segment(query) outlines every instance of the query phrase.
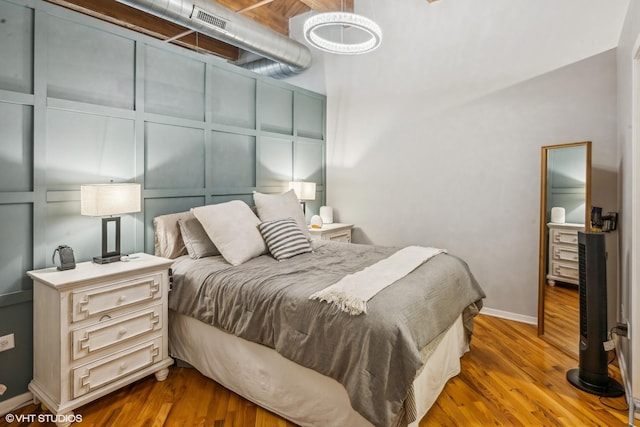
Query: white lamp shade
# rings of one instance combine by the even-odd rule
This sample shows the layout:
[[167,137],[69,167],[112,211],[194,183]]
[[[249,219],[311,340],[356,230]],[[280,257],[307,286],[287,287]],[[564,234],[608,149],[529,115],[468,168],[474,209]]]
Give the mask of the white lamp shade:
[[293,189],[296,195],[299,200],[315,200],[316,190],[316,182],[296,181],[290,181],[289,184],[289,189]]
[[112,183],[108,184],[97,184],[81,185],[81,214],[89,216],[104,216],[122,214],[127,213],[140,212],[141,208],[141,185],[137,183]]

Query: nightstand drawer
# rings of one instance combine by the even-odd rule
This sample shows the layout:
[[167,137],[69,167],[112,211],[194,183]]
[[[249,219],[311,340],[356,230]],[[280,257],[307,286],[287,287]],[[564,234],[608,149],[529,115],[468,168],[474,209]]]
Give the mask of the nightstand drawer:
[[553,260],[560,261],[564,261],[577,262],[579,261],[579,257],[577,248],[573,247],[568,247],[558,246],[552,245],[552,249],[551,254]]
[[350,230],[346,231],[345,231],[330,233],[323,237],[324,240],[327,240],[339,242],[343,242],[350,243],[351,241],[351,231]]
[[579,280],[579,275],[578,264],[573,264],[567,263],[567,264],[556,262],[552,262],[551,265],[550,273],[558,278],[558,280],[562,280],[562,278],[571,279],[569,280],[575,281]]
[[125,341],[142,336],[151,332],[162,328],[162,306],[160,305],[148,309],[79,329],[72,332],[73,347],[72,358],[74,360],[87,356],[96,352],[119,344]]
[[161,289],[162,275],[157,274],[155,275],[142,277],[131,280],[113,283],[108,285],[81,291],[72,292],[71,296],[72,312],[72,321],[75,322],[94,316],[102,315],[106,312],[123,307],[128,307],[143,302],[161,298],[162,294]]
[[157,338],[156,340],[140,345],[126,351],[121,352],[108,357],[80,367],[73,370],[73,397],[76,398],[101,387],[109,383],[114,382],[130,374],[150,366],[162,359],[162,338]]
[[577,245],[578,239],[577,230],[553,229],[551,229],[551,233],[550,242],[553,243],[575,245]]

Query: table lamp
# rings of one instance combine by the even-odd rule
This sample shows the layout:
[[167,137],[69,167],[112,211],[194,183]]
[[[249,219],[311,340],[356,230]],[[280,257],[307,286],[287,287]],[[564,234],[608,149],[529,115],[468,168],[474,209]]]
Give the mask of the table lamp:
[[299,201],[304,212],[306,213],[306,201],[315,200],[316,192],[316,182],[296,181],[289,181],[289,189],[293,189]]
[[110,183],[108,184],[93,184],[81,185],[81,214],[88,216],[102,216],[102,256],[92,258],[94,263],[103,264],[120,261],[120,217],[112,215],[141,212],[141,185],[137,183]]

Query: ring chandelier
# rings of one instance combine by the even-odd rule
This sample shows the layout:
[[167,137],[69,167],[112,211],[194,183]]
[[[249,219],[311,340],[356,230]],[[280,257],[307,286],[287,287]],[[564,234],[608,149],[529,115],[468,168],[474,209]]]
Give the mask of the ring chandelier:
[[[373,21],[363,16],[357,14],[345,12],[328,12],[315,15],[307,19],[304,25],[304,37],[311,45],[321,50],[332,53],[341,54],[360,54],[370,52],[374,50],[381,44],[382,34],[380,27]],[[332,41],[318,34],[317,30],[324,27],[337,27],[344,28],[344,26],[354,27],[366,33],[370,36],[367,41],[356,43],[348,43]]]

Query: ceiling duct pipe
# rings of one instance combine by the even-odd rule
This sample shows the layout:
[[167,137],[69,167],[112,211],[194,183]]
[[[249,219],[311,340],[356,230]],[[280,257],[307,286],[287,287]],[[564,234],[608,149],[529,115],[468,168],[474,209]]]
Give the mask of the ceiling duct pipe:
[[255,72],[275,78],[283,78],[298,74],[308,68],[311,64],[311,53],[308,47],[271,29],[259,24],[254,21],[211,1],[195,0],[116,0],[119,2],[162,18],[227,43],[265,58],[241,65]]

